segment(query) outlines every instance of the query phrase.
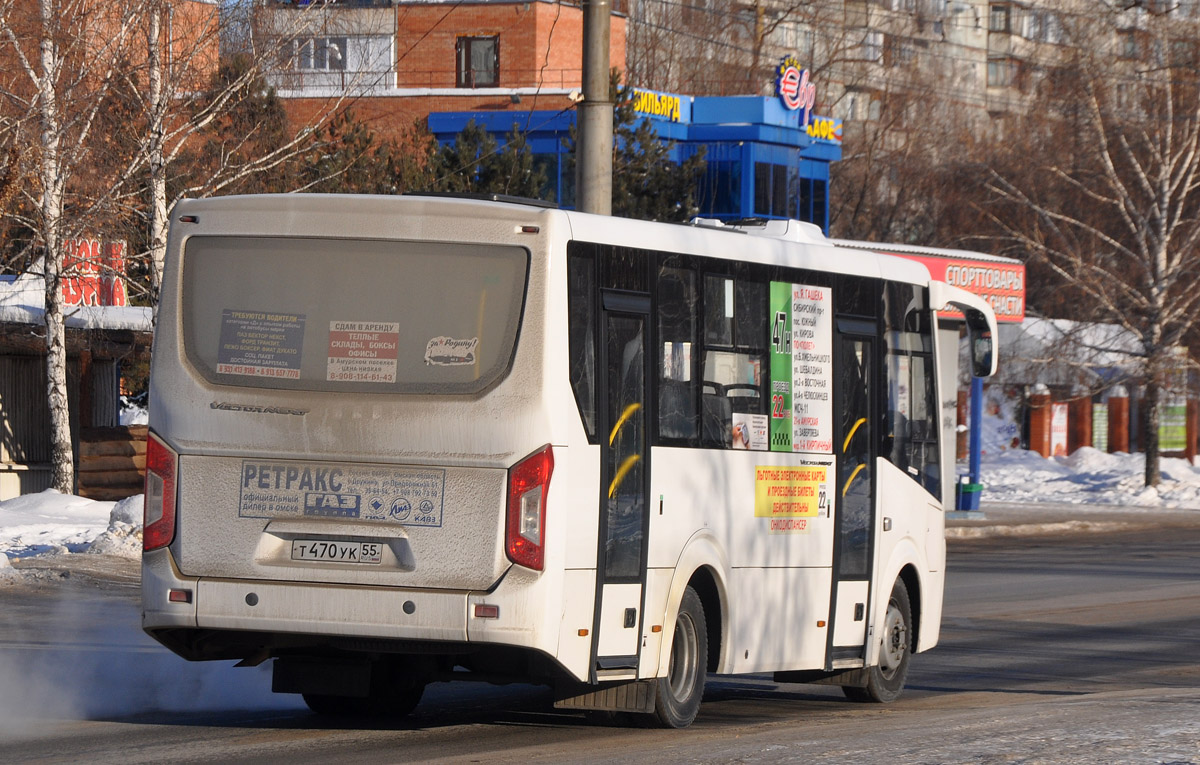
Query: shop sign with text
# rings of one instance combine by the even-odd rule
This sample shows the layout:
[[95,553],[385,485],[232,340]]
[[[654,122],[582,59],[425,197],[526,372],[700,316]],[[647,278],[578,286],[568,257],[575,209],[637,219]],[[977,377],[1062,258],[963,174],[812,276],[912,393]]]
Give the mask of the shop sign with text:
[[[1025,294],[1025,267],[1023,263],[959,259],[934,256],[926,256],[898,253],[888,253],[924,264],[928,269],[932,278],[969,291],[985,299],[991,306],[998,322],[1019,323],[1024,319]],[[938,309],[945,316],[961,316],[961,312],[950,309]]]
[[632,92],[633,108],[636,113],[655,117],[664,118],[671,122],[688,121],[683,109],[684,103],[682,96],[645,90],[635,88]]
[[126,245],[125,241],[103,242],[93,239],[81,239],[63,241],[62,294],[64,303],[69,306],[127,306],[127,296],[124,278],[125,273]]
[[789,111],[800,111],[800,125],[807,127],[812,117],[815,104],[815,85],[811,82],[809,72],[801,67],[798,59],[792,56],[783,58],[778,66],[775,86],[776,94]]

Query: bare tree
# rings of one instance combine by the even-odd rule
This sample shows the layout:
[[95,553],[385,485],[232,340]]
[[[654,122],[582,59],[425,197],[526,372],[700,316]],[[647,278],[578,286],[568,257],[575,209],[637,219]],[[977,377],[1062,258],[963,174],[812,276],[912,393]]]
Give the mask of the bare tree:
[[40,259],[45,285],[46,390],[51,423],[52,486],[65,493],[73,492],[74,472],[68,398],[64,306],[62,290],[63,244],[79,228],[76,211],[66,216],[68,186],[76,169],[98,159],[91,150],[93,135],[125,52],[123,44],[139,12],[137,3],[106,5],[83,0],[37,0],[36,9],[31,3],[9,2],[0,7],[0,54],[23,77],[6,82],[5,99],[19,119],[28,119],[37,126],[25,134],[35,137],[25,148],[37,166],[33,228],[40,243]]
[[[167,212],[173,197],[219,192],[252,175],[277,168],[310,148],[317,126],[334,113],[353,89],[329,99],[325,108],[282,140],[255,145],[255,151],[225,151],[200,174],[193,167],[171,170],[192,149],[200,136],[253,94],[268,65],[272,66],[319,9],[302,9],[286,17],[292,26],[275,26],[267,36],[247,38],[258,47],[247,60],[255,62],[213,88],[205,86],[217,70],[221,32],[217,5],[166,0],[127,0],[117,4],[93,0],[0,0],[0,117],[12,148],[2,169],[5,220],[20,226],[29,234],[22,261],[38,264],[45,283],[46,390],[51,423],[52,486],[63,492],[73,491],[74,473],[68,397],[63,288],[64,243],[83,233],[112,232],[131,218],[145,222],[151,301],[156,297],[165,245]],[[244,126],[237,140],[240,147],[251,145],[257,128]],[[186,179],[170,192],[171,180]]]
[[1030,138],[1014,147],[1020,158],[993,169],[989,186],[999,203],[988,214],[1012,246],[1046,268],[1064,286],[1085,299],[1074,304],[1072,317],[1117,324],[1137,338],[1144,389],[1143,428],[1146,486],[1156,486],[1160,480],[1159,425],[1163,393],[1179,363],[1176,350],[1200,319],[1200,78],[1196,72],[1196,30],[1183,18],[1115,8],[1089,18],[1077,17],[1072,28],[1071,56],[1056,73],[1055,119],[1031,121],[1019,134]]
[[[377,9],[324,7],[320,4],[289,7],[253,2],[229,5],[223,22],[213,13],[210,19],[193,15],[187,24],[167,23],[176,9],[172,0],[143,0],[146,4],[141,27],[146,46],[143,66],[126,71],[133,92],[141,93],[142,136],[125,174],[131,177],[144,172],[148,191],[144,215],[147,234],[146,260],[150,276],[151,303],[156,299],[165,254],[168,210],[180,197],[220,194],[254,176],[278,169],[311,149],[320,129],[370,85],[352,73],[344,85],[285,133],[276,115],[259,115],[273,122],[239,126],[241,133],[210,162],[196,168],[194,150],[199,139],[266,86],[266,79],[286,73],[296,39],[310,38],[345,16],[372,14],[368,22],[376,24]],[[269,130],[274,131],[270,145],[256,139]],[[218,67],[219,51],[223,44],[227,51]]]

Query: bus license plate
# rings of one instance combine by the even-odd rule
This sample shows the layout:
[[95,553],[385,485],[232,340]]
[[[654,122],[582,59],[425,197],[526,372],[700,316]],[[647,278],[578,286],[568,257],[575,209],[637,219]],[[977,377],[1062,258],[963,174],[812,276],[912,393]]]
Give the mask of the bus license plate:
[[347,563],[380,564],[383,544],[379,543],[335,541],[324,540],[298,539],[293,541],[291,558],[295,560]]

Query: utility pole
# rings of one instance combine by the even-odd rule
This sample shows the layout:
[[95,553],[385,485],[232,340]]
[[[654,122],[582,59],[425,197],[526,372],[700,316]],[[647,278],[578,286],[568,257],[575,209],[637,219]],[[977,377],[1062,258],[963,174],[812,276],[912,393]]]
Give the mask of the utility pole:
[[610,91],[609,57],[611,12],[609,0],[583,0],[583,100],[578,106],[578,131],[576,185],[577,210],[610,216],[612,208],[612,177],[613,103]]

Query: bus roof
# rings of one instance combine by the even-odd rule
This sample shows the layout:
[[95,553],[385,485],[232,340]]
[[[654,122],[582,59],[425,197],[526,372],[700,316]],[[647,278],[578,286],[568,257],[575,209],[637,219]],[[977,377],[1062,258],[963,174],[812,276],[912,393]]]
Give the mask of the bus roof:
[[852,249],[824,237],[817,227],[794,220],[748,221],[733,225],[659,223],[563,210],[514,198],[483,199],[449,195],[402,195],[265,194],[181,200],[171,214],[174,221],[211,212],[221,212],[223,234],[262,233],[264,222],[275,220],[284,234],[289,221],[301,218],[308,224],[327,224],[331,236],[354,236],[362,231],[353,218],[380,215],[397,223],[386,228],[400,235],[407,231],[414,215],[428,215],[453,221],[448,227],[420,227],[422,236],[451,239],[467,230],[473,221],[500,221],[508,217],[524,225],[548,226],[554,218],[566,224],[571,238],[616,245],[852,275],[860,275],[919,284],[927,284],[931,276],[925,265],[873,249]]

